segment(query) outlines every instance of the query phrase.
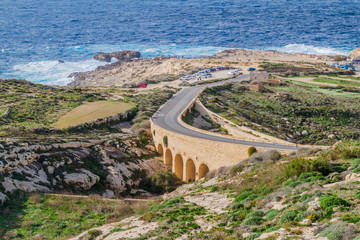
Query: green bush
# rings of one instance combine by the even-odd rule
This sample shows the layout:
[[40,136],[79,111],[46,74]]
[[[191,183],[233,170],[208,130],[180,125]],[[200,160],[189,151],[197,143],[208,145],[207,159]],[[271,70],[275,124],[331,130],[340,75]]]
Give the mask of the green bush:
[[360,192],[358,192],[355,197],[355,198],[360,200]]
[[248,155],[249,157],[255,153],[256,151],[257,153],[257,149],[253,146],[252,146],[248,148]]
[[255,225],[259,225],[265,220],[261,217],[255,216],[256,217],[251,217],[244,221],[244,225],[251,226]]
[[260,233],[254,233],[250,234],[247,238],[246,236],[246,240],[253,240],[257,238],[262,234]]
[[350,239],[354,239],[358,234],[358,230],[356,226],[356,225],[347,224],[342,222],[338,222],[340,223],[335,223],[331,225],[325,229],[320,233],[320,236],[325,237],[326,237],[330,240],[335,240]]
[[87,239],[92,240],[101,235],[102,233],[102,231],[100,230],[95,230],[97,229],[88,231],[89,237],[89,238]]
[[164,136],[163,139],[164,146],[168,147],[168,137],[166,136]]
[[278,213],[279,212],[275,209],[271,209],[271,211],[270,209],[266,215],[265,214],[265,219],[268,221],[272,221],[276,216]]
[[350,203],[349,203],[345,200],[339,197],[330,195],[324,195],[320,197],[320,207],[324,209],[329,208],[327,207],[343,206],[347,207],[350,206]]
[[257,217],[261,217],[261,218],[265,215],[264,212],[260,211],[253,211],[255,212],[250,212],[246,217],[246,218]]
[[319,157],[318,159],[312,160],[301,158],[297,158],[284,165],[284,169],[282,171],[277,177],[280,181],[284,181],[290,178],[295,176],[299,176],[304,173],[309,172],[319,172],[323,175],[327,175],[328,174],[332,171],[331,167],[329,163],[325,158]]
[[284,183],[284,186],[293,188],[301,184],[301,182],[299,181],[293,180],[295,179],[291,179],[287,181]]
[[218,186],[213,186],[210,188],[210,192],[215,192],[219,190]]
[[298,212],[299,211],[290,211],[286,213],[280,218],[280,222],[281,224],[289,222],[294,221],[297,216]]
[[158,171],[158,172],[151,176],[141,180],[140,185],[141,188],[146,190],[154,194],[162,194],[166,192],[170,192],[174,190],[181,184],[181,180],[173,173],[168,171]]
[[323,179],[323,177],[321,173],[319,172],[305,172],[300,175],[298,180],[304,182],[312,182],[314,181]]

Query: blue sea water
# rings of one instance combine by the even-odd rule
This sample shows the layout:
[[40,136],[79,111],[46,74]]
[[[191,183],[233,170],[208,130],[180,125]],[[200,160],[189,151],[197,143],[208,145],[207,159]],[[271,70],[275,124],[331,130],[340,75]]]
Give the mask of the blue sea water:
[[[100,51],[109,52],[128,49],[139,50],[143,57],[151,57],[160,55],[193,57],[210,55],[227,48],[268,49],[289,52],[299,52],[319,54],[346,54],[351,50],[360,46],[360,0],[300,0],[226,0],[222,1],[204,0],[60,0],[0,0],[0,78],[24,78],[33,82],[58,85],[64,85],[72,80],[66,77],[72,72],[92,70],[97,66],[104,64],[93,59],[93,55]],[[62,60],[66,62],[62,64],[57,61]]]

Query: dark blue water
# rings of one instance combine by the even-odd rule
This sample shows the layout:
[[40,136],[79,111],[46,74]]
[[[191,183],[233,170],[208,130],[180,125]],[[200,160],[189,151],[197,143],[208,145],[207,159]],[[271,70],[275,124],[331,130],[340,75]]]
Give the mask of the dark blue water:
[[[21,77],[32,81],[53,84],[64,84],[69,81],[66,77],[69,72],[90,70],[100,64],[90,58],[98,51],[111,51],[129,49],[140,50],[145,57],[163,55],[201,56],[213,54],[225,48],[272,49],[289,52],[301,52],[321,54],[346,54],[352,49],[360,46],[360,0],[343,1],[335,0],[301,0],[227,0],[223,1],[195,0],[141,1],[135,0],[0,0],[0,77]],[[61,65],[56,60],[64,60],[66,64]]]

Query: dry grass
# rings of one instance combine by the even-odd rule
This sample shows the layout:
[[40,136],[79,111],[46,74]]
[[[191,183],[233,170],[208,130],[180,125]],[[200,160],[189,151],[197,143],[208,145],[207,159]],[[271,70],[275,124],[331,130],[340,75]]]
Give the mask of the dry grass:
[[128,110],[133,107],[132,105],[127,103],[114,101],[98,101],[96,102],[92,102],[84,104],[72,110],[65,115],[60,118],[57,122],[50,126],[60,129],[78,125],[84,123],[96,120],[100,118],[110,117],[118,113],[124,112],[124,111]]

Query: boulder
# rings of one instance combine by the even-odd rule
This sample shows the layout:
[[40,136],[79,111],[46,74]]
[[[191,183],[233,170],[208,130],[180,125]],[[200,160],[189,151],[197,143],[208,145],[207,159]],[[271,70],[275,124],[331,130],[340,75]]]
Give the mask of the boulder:
[[353,50],[349,53],[348,58],[348,59],[352,60],[355,59],[359,59],[360,57],[360,48],[358,48]]
[[125,50],[123,51],[119,51],[111,53],[111,57],[117,58],[119,60],[130,60],[134,58],[140,58],[141,55],[140,52],[129,50]]
[[69,185],[71,185],[78,189],[88,190],[89,189],[94,185],[96,184],[96,182],[100,180],[100,177],[87,170],[83,169],[79,169],[81,173],[68,173],[64,174],[64,182]]
[[108,190],[108,188],[102,195],[102,197],[107,198],[114,198],[114,194],[115,195],[113,191],[112,190]]
[[140,58],[141,55],[140,52],[129,50],[126,50],[122,51],[118,51],[111,53],[107,53],[101,52],[97,53],[94,57],[94,59],[101,61],[111,62],[111,58],[113,58],[113,57],[119,60],[119,61],[126,60],[130,60],[134,58]]
[[300,133],[304,136],[307,136],[309,134],[308,131],[305,130]]
[[111,62],[111,58],[112,58],[110,54],[108,53],[101,52],[97,53],[94,57],[94,59],[101,61]]

